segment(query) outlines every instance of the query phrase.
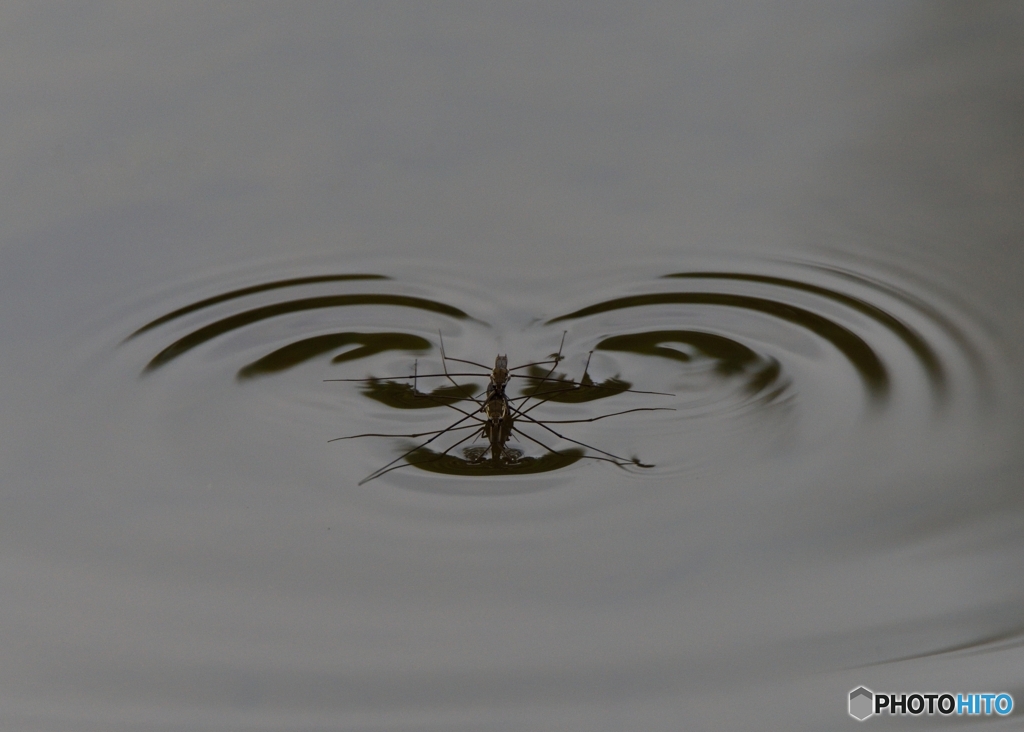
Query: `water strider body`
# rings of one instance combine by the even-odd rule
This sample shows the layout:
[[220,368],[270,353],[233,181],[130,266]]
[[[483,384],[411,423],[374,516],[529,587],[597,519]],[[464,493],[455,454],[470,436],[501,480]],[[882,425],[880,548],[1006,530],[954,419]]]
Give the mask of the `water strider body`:
[[511,435],[514,423],[513,412],[506,394],[506,389],[510,376],[507,366],[507,355],[500,355],[496,357],[487,390],[485,400],[481,409],[486,416],[486,422],[483,428],[483,436],[487,438],[492,461],[497,464],[504,456],[505,446]]

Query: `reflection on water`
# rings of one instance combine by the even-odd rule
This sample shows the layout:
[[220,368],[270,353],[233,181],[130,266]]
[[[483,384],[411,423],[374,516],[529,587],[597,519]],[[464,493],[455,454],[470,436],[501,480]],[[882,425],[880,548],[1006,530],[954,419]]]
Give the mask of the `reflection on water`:
[[[411,384],[369,377],[362,389],[365,396],[397,409],[423,409],[434,408],[443,403],[453,403],[472,400],[470,394],[480,394],[483,388],[480,384],[469,382],[452,386],[440,386],[425,394],[420,392]],[[424,340],[425,348],[429,347],[429,342]],[[417,378],[411,374],[408,378]]]
[[[745,389],[755,395],[768,387],[773,387],[768,399],[773,399],[782,393],[784,387],[778,384],[782,366],[774,359],[761,357],[747,346],[725,337],[708,332],[675,330],[671,331],[657,331],[610,337],[603,340],[595,347],[599,350],[619,351],[672,359],[690,364],[706,358],[715,373],[723,378],[747,373]],[[691,352],[669,347],[665,344],[685,344],[691,348]]]
[[[667,304],[729,306],[765,313],[802,326],[830,342],[856,367],[873,397],[884,397],[888,390],[888,377],[879,359],[865,342],[850,331],[818,314],[789,305],[769,300],[744,296],[713,293],[659,293],[632,296],[588,307],[575,312],[552,319],[549,323],[555,323],[619,309]],[[694,335],[686,337],[692,340],[700,338]],[[701,339],[707,345],[712,339]],[[720,345],[725,339],[713,341]]]
[[577,383],[563,373],[549,373],[538,367],[534,366],[529,368],[527,375],[530,381],[522,390],[523,395],[543,397],[545,401],[560,403],[581,403],[609,397],[629,391],[632,384],[617,377],[611,377],[598,384],[594,382],[589,373],[585,370]]
[[325,353],[331,352],[350,345],[359,344],[361,347],[341,353],[333,358],[331,362],[336,363],[363,358],[387,351],[426,351],[430,346],[429,342],[418,336],[399,333],[351,333],[345,332],[322,335],[305,338],[278,349],[273,352],[242,368],[238,373],[238,379],[244,379],[289,369],[303,362]]
[[[694,419],[710,420],[725,436],[735,432],[729,423],[759,420],[753,439],[720,443],[717,449],[761,454],[754,445],[791,431],[794,405],[815,429],[803,435],[837,427],[836,414],[847,420],[846,439],[851,440],[896,396],[903,414],[929,405],[939,411],[951,394],[948,358],[967,365],[960,389],[984,389],[976,350],[948,316],[895,287],[882,287],[866,278],[816,265],[786,265],[788,277],[751,271],[696,271],[669,274],[646,282],[619,284],[633,293],[585,305],[569,313],[536,321],[528,330],[536,343],[553,342],[560,327],[567,352],[512,368],[508,406],[515,420],[510,436],[522,446],[487,457],[483,404],[487,367],[445,355],[438,340],[402,313],[427,313],[444,329],[463,322],[494,330],[475,315],[444,302],[442,291],[425,298],[403,294],[400,280],[380,275],[337,275],[268,281],[209,297],[156,318],[134,332],[125,344],[143,334],[160,333],[183,316],[191,316],[184,335],[175,333],[141,371],[146,375],[195,349],[245,331],[236,346],[258,356],[236,369],[239,385],[321,363],[335,366],[366,362],[372,375],[323,379],[397,411],[371,420],[367,408],[346,414],[352,434],[331,441],[365,437],[385,439],[417,438],[372,478],[408,465],[433,473],[482,479],[513,474],[523,475],[579,467],[580,457],[646,466],[623,452],[642,453],[644,444],[687,433]],[[597,428],[596,422],[627,417],[632,444],[594,443],[563,430]],[[365,280],[390,283],[392,291],[309,295],[308,288],[366,286]],[[691,469],[685,448],[656,463],[660,473],[687,473]],[[372,373],[375,358],[408,357],[405,374]],[[407,410],[439,412],[432,425],[403,430]],[[370,331],[384,306],[402,330]],[[336,314],[344,316],[345,330],[321,333]],[[589,354],[574,376],[561,366]],[[790,434],[787,451],[802,450],[799,434]],[[269,292],[276,298],[272,303],[249,304]],[[449,351],[462,343],[457,332],[449,337]],[[854,374],[862,386],[862,399],[851,387]],[[447,448],[431,451],[438,439],[450,441]],[[258,328],[271,325],[262,346]],[[234,362],[229,345],[221,357]],[[420,359],[436,368],[420,370]]]
[[[428,448],[418,448],[408,455],[407,459],[410,464],[423,470],[444,474],[487,479],[497,476],[523,475],[547,472],[564,468],[577,462],[584,456],[584,450],[577,448],[568,448],[557,452],[549,450],[538,456],[525,456],[519,449],[511,448],[512,455],[504,455],[498,462],[485,455],[482,445],[465,449],[465,458],[433,451]],[[466,485],[462,491],[472,491],[479,495],[487,495],[486,488],[476,485]],[[449,487],[455,492],[459,492],[459,485]],[[495,492],[506,493],[499,489]]]
[[[328,296],[291,300],[239,313],[207,325],[177,340],[158,353],[146,366],[147,371],[155,370],[188,351],[216,337],[263,320],[295,312],[375,304],[414,308],[441,313],[456,318],[466,318],[466,314],[455,308],[419,298],[388,295],[367,294]],[[133,336],[152,328],[159,318],[139,329]],[[265,285],[248,288],[255,291],[274,288]],[[175,311],[179,313],[196,307],[189,306]],[[166,321],[174,313],[161,317]]]
[[132,338],[160,325],[202,309],[234,299],[276,289],[330,282],[337,282],[349,280],[378,280],[387,278],[381,275],[365,274],[331,274],[287,279],[264,283],[238,289],[204,299],[177,309],[153,320],[136,331],[128,338]]

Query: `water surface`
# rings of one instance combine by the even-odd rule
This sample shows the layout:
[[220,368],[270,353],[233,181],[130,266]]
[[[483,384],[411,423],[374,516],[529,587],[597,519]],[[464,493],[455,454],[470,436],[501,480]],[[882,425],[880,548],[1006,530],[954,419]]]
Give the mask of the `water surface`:
[[[1013,5],[830,5],[644,11],[380,6],[327,10],[121,8],[103,3],[75,15],[26,4],[4,23],[0,80],[2,389],[0,521],[0,717],[10,729],[439,729],[828,729],[846,724],[849,690],[1008,692],[1024,703],[1020,672],[1024,588],[1021,584],[1021,277],[1020,12]],[[510,444],[517,457],[499,465],[479,460],[486,442],[463,427],[499,353],[517,367],[509,395],[531,408]],[[1015,728],[1020,712],[978,723]],[[540,376],[561,388],[537,395]]]

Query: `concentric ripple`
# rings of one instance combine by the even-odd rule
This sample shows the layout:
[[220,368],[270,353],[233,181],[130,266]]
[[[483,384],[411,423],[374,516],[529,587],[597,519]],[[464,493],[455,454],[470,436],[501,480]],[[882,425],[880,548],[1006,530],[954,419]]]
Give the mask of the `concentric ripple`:
[[[621,309],[661,305],[692,305],[723,306],[767,314],[779,319],[805,328],[837,348],[857,370],[872,398],[883,399],[889,391],[889,378],[881,360],[866,342],[847,328],[819,314],[778,301],[741,295],[714,293],[670,292],[632,296],[596,304],[547,321],[552,324]],[[757,356],[747,347],[726,337],[698,331],[657,331],[609,339],[599,344],[598,348],[626,351],[689,361],[691,356],[657,345],[671,341],[689,344],[706,356],[719,361],[718,371],[728,373],[742,361],[757,360]],[[676,277],[691,275],[669,275]]]
[[[883,416],[922,424],[941,415],[952,403],[981,404],[987,391],[985,359],[962,325],[965,317],[926,292],[832,266],[770,263],[746,271],[704,270],[680,271],[633,283],[623,282],[614,296],[573,306],[505,332],[477,317],[487,298],[476,294],[453,306],[440,288],[399,282],[381,274],[327,274],[269,280],[206,296],[151,319],[124,340],[155,345],[140,370],[147,378],[189,357],[200,356],[200,379],[228,370],[236,386],[278,393],[296,409],[322,410],[339,403],[350,431],[341,439],[359,437],[360,450],[378,455],[378,466],[414,466],[425,472],[482,479],[578,468],[595,460],[630,469],[656,463],[656,472],[685,471],[739,454],[755,457],[812,446],[825,435],[837,440]],[[452,354],[496,353],[509,334],[533,344],[513,376],[508,393],[519,407],[515,445],[501,460],[485,459],[476,415],[488,376],[486,357],[462,362]],[[564,337],[557,365],[550,361]],[[273,384],[302,383],[292,390]],[[445,345],[450,360],[439,358]]]

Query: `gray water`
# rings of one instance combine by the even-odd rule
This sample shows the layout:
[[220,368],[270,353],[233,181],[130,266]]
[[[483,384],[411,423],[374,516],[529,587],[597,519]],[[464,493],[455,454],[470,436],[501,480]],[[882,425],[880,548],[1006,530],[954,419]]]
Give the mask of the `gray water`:
[[[1016,3],[824,3],[676,5],[216,5],[11,3],[0,14],[0,606],[0,728],[15,730],[819,730],[850,726],[846,696],[860,684],[879,692],[1009,692],[1024,706],[1024,484],[1022,356],[1024,14]],[[572,392],[526,401],[505,462],[478,460],[485,440],[454,428],[424,446],[444,458],[401,457],[477,407],[419,394],[482,389],[496,354],[517,366],[561,356],[551,375]],[[1020,709],[1005,717],[868,719],[873,729],[985,724],[987,729],[1019,729]],[[515,377],[508,386],[513,399],[544,382]]]

